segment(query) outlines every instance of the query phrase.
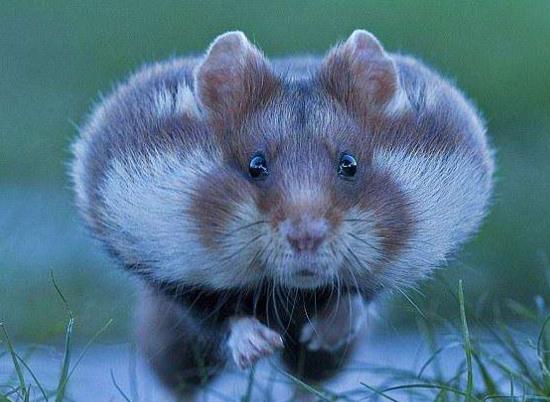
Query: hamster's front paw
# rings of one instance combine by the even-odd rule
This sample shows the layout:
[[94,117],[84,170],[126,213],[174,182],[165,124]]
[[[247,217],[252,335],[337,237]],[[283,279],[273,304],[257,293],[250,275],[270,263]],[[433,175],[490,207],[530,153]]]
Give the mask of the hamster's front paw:
[[284,347],[282,338],[280,334],[270,329],[252,317],[235,317],[230,319],[230,332],[228,340],[228,345],[233,359],[239,368],[244,369],[250,367],[261,358],[268,356],[274,353],[276,349]]
[[350,299],[344,298],[338,302],[329,306],[319,314],[304,324],[302,328],[299,341],[312,351],[323,350],[331,352],[336,350],[351,342],[355,338],[363,323],[365,316],[365,305],[360,295],[352,295]]

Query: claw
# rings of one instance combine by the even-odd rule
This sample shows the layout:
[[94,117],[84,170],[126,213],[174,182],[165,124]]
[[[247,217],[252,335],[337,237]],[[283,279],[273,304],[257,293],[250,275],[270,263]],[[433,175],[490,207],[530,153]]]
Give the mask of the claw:
[[260,359],[271,355],[278,349],[284,346],[282,337],[276,332],[270,329],[252,317],[237,317],[230,320],[230,335],[228,341],[228,346],[231,352],[233,359],[239,368],[244,369],[252,366]]
[[[354,296],[349,303],[342,303],[333,306],[317,316],[303,326],[301,331],[299,341],[312,351],[325,350],[331,352],[336,350],[343,346],[352,342],[363,323],[365,314],[363,301],[360,296]],[[338,307],[337,311],[334,309]]]

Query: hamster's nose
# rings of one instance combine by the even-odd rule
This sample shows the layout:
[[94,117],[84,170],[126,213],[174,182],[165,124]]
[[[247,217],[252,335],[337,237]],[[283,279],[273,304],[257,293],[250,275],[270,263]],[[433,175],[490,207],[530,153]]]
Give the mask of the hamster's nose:
[[316,251],[322,243],[326,237],[328,229],[328,225],[325,219],[303,217],[298,222],[285,221],[281,228],[292,248],[297,252],[312,251]]

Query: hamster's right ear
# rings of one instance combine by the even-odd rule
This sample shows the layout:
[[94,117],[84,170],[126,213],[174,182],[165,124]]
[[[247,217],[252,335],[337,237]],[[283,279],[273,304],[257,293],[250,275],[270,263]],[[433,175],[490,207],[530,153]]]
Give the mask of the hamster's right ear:
[[239,31],[233,31],[218,36],[210,46],[204,59],[195,70],[195,92],[200,102],[212,119],[226,123],[238,121],[239,116],[265,101],[270,95],[276,86],[276,80],[268,62],[261,52],[255,46],[251,44],[243,33]]
[[319,73],[322,85],[328,93],[351,109],[362,119],[367,119],[369,115],[375,114],[381,111],[393,109],[398,106],[406,106],[406,100],[399,81],[399,75],[396,64],[392,58],[384,49],[376,37],[365,30],[356,30],[345,42],[337,46],[330,51],[323,62]]

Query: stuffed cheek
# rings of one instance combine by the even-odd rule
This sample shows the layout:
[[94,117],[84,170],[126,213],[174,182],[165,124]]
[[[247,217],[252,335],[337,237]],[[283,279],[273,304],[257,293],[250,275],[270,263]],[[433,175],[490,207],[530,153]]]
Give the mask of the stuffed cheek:
[[373,231],[378,241],[379,252],[381,257],[378,266],[379,269],[384,269],[391,266],[391,262],[398,258],[399,255],[407,244],[413,229],[413,222],[409,205],[406,196],[391,177],[385,174],[377,174],[369,178],[365,191],[358,206],[363,210],[369,212],[373,222]]
[[190,215],[194,217],[194,224],[199,241],[208,252],[216,255],[221,263],[232,269],[240,268],[245,270],[256,269],[260,250],[265,249],[266,237],[266,229],[261,215],[256,205],[256,189],[245,179],[235,172],[228,170],[221,170],[207,175],[200,181],[201,185],[196,187],[193,192]]
[[411,221],[405,196],[395,184],[391,178],[385,175],[372,173],[349,186],[347,191],[339,191],[339,199],[338,203],[344,211],[342,221],[339,238],[339,249],[343,255],[344,263],[342,275],[349,275],[354,281],[377,282],[376,278],[386,270],[391,269],[391,263],[399,254],[407,242],[411,229]]

